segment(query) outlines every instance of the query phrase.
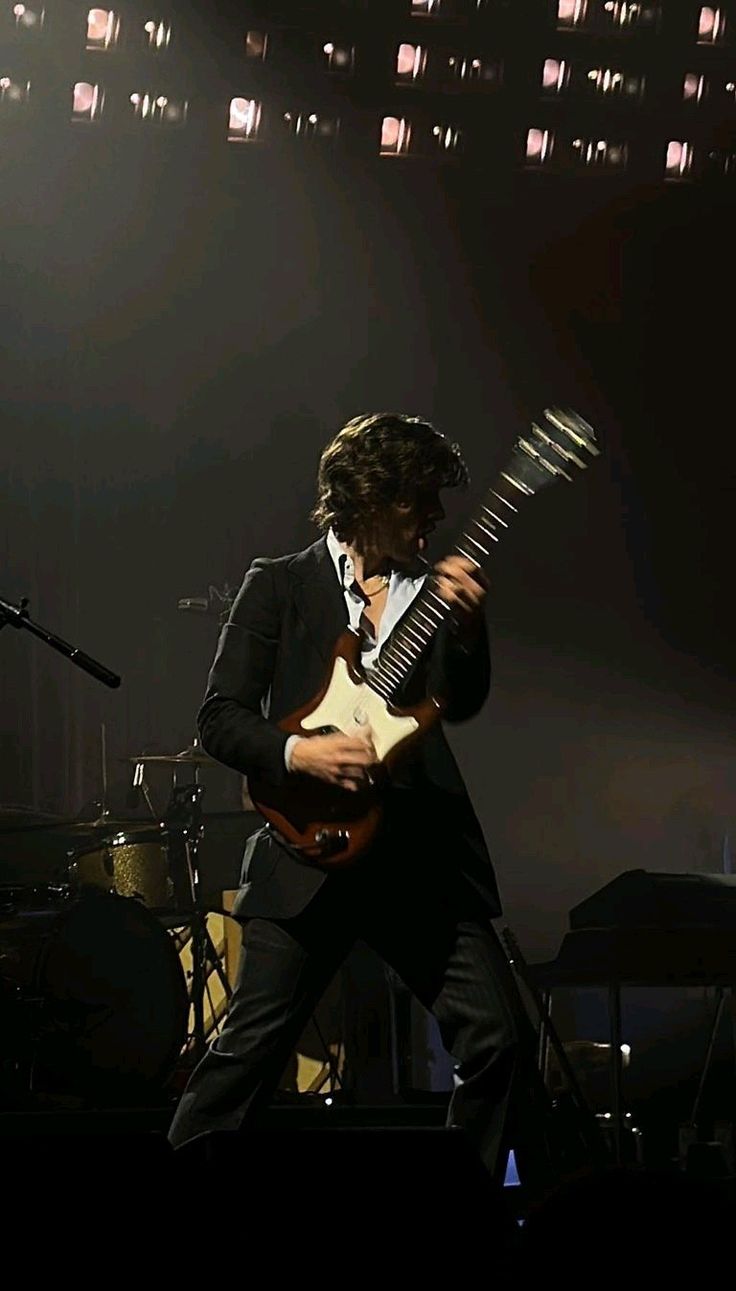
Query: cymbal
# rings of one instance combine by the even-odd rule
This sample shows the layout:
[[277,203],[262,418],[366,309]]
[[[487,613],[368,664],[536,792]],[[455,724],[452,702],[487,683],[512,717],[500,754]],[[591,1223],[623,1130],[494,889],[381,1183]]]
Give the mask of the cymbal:
[[57,820],[21,826],[14,830],[2,828],[0,834],[42,835],[65,838],[69,836],[97,836],[100,832],[111,833],[136,825],[137,821],[130,821],[126,819],[108,816],[102,816],[94,819],[66,818],[58,818]]
[[30,807],[18,807],[10,805],[0,804],[0,834],[7,833],[25,832],[33,830],[43,830],[51,828],[63,822],[64,818],[60,815],[36,810]]
[[199,746],[192,745],[178,753],[170,755],[162,754],[144,754],[128,756],[120,760],[133,764],[147,764],[170,765],[175,766],[184,764],[189,765],[209,765],[215,761]]

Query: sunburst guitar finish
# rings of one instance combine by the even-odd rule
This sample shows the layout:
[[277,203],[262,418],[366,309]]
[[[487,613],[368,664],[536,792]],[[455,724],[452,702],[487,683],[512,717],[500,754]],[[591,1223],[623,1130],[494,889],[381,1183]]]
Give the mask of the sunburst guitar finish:
[[359,638],[352,632],[346,632],[337,642],[327,684],[315,699],[278,725],[284,733],[305,736],[340,732],[349,737],[371,736],[378,758],[378,766],[372,777],[373,783],[364,790],[349,791],[308,776],[291,775],[281,787],[250,778],[248,787],[254,804],[267,821],[305,860],[331,868],[350,865],[370,847],[381,822],[381,798],[389,772],[397,759],[440,718],[443,706],[439,699],[427,698],[414,708],[396,709],[369,685],[359,662]]

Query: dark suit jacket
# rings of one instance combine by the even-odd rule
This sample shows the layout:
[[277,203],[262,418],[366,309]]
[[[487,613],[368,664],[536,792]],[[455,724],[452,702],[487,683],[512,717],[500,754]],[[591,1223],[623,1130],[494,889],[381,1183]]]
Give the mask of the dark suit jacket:
[[[284,761],[285,735],[275,724],[311,700],[323,686],[336,639],[348,627],[348,609],[324,538],[303,551],[276,559],[257,558],[248,570],[221,636],[197,722],[202,744],[214,758],[248,777],[257,772],[278,783],[288,776]],[[386,818],[390,823],[394,842],[400,835],[409,874],[410,854],[417,859],[416,880],[460,871],[470,882],[491,915],[501,913],[497,889],[483,836],[440,722],[434,726],[397,767],[386,795]],[[303,909],[326,879],[324,870],[301,860],[265,827],[248,840],[234,914],[287,919]],[[464,650],[448,626],[441,627],[430,650],[405,685],[399,701],[415,703],[429,691],[446,699],[445,721],[458,722],[475,715],[487,696],[490,680],[488,641],[485,625],[472,651]],[[361,867],[371,863],[372,853],[360,861]]]

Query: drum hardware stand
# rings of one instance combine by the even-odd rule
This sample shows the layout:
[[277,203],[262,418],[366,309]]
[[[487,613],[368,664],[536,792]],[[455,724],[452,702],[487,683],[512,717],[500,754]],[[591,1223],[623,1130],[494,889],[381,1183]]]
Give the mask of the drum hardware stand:
[[388,965],[384,966],[384,976],[388,991],[390,1049],[392,1094],[400,1101],[410,1101],[414,1091],[411,1085],[410,1069],[411,1039],[411,996],[399,975]]
[[591,1164],[602,1166],[611,1165],[611,1155],[600,1127],[584,1095],[564,1047],[552,1022],[549,1007],[539,990],[515,936],[509,927],[501,929],[501,939],[506,951],[508,962],[523,984],[532,1000],[539,1019],[538,1059],[542,1079],[547,1083],[549,1048],[551,1044],[566,1083],[570,1100],[576,1116],[576,1129],[579,1140],[585,1150]]
[[96,826],[107,826],[110,818],[110,810],[108,800],[108,763],[106,737],[106,726],[103,721],[100,725],[100,758],[101,780],[101,797],[92,804],[99,810],[96,818],[90,824]]
[[135,767],[131,787],[132,791],[138,791],[142,794],[153,819],[159,821],[159,815],[156,811],[153,803],[145,776],[145,763],[142,761],[137,761]]
[[234,599],[234,593],[226,580],[222,591],[213,585],[209,585],[206,596],[183,597],[178,600],[177,607],[179,611],[192,612],[217,617],[221,628],[227,621]]
[[209,972],[214,971],[219,979],[227,1001],[231,999],[232,989],[207,926],[208,911],[202,906],[200,880],[197,861],[199,845],[204,828],[201,803],[205,788],[198,781],[198,769],[195,765],[193,782],[182,786],[174,784],[165,818],[165,824],[181,827],[188,903],[188,908],[182,917],[182,922],[190,929],[192,962],[190,1000],[193,1013],[192,1038],[192,1053],[196,1063],[203,1056],[207,1047],[204,1007],[209,990],[208,984]]

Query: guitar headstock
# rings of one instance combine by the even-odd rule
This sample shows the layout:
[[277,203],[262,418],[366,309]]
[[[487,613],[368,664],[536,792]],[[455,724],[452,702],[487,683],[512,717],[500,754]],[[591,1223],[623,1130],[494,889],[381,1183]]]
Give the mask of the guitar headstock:
[[516,443],[508,467],[501,474],[524,494],[534,494],[558,477],[572,481],[574,470],[587,468],[586,454],[593,458],[600,454],[595,431],[581,416],[572,409],[552,407],[545,409],[538,422],[533,422],[528,435],[520,436]]

